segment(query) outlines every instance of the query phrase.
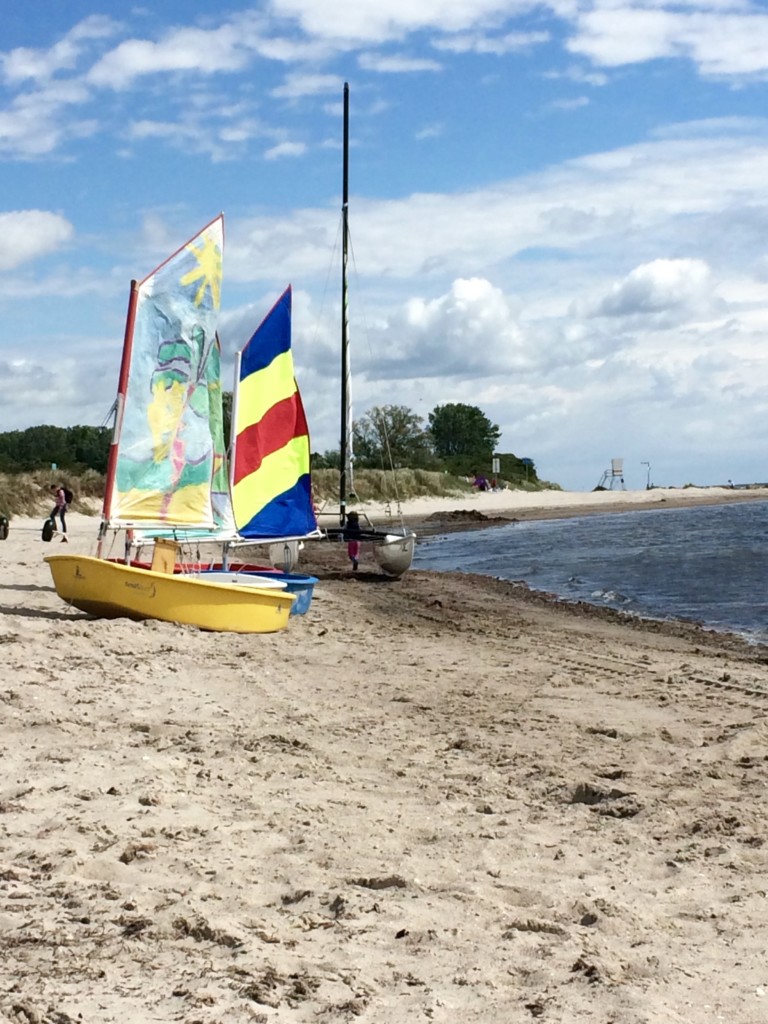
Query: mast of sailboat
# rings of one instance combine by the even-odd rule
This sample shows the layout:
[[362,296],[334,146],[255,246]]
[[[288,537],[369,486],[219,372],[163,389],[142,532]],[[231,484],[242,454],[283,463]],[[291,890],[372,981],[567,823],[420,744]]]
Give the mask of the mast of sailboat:
[[134,330],[139,290],[139,283],[135,280],[131,280],[128,306],[117,394],[114,406],[115,415],[111,442],[109,451],[102,509],[102,518],[97,543],[96,557],[101,557],[104,539],[106,535],[112,509],[113,495],[117,471],[118,447],[122,430],[124,409],[130,369]]
[[349,433],[349,351],[347,269],[348,258],[348,181],[349,161],[348,157],[349,141],[349,85],[345,82],[343,96],[343,175],[342,198],[342,299],[341,322],[341,415],[340,442],[340,477],[339,508],[340,526],[344,528],[346,521],[346,513]]

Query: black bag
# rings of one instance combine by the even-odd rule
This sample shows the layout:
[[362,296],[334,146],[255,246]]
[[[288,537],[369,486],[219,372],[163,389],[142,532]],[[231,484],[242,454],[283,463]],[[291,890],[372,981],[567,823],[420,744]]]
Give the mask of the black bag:
[[4,515],[0,515],[0,540],[4,540],[7,539],[9,531],[9,521],[8,517]]
[[68,487],[64,486],[63,489],[65,500],[67,505],[69,505],[73,502],[74,498],[74,494]]
[[49,518],[45,520],[42,532],[42,540],[49,543],[52,539],[54,531],[54,524],[52,519]]

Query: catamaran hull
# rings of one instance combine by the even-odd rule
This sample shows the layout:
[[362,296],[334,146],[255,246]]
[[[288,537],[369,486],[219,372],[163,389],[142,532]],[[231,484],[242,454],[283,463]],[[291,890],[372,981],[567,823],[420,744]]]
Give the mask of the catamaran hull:
[[84,612],[102,618],[152,619],[194,626],[207,631],[245,633],[270,633],[280,631],[287,626],[295,597],[286,591],[203,581],[182,575],[161,573],[92,557],[72,554],[46,556],[57,593],[62,600]]
[[404,535],[388,534],[379,541],[375,541],[373,550],[376,561],[383,571],[389,575],[396,576],[402,575],[410,568],[414,552],[416,537],[412,532]]

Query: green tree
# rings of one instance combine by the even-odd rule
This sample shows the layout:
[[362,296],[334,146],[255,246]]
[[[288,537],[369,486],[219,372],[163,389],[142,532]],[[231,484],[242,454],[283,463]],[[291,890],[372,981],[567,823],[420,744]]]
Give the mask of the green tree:
[[468,472],[475,468],[489,469],[491,460],[501,435],[499,427],[491,422],[480,408],[460,403],[451,403],[437,406],[428,416],[429,429],[435,452],[456,472]]
[[322,453],[316,452],[312,452],[310,456],[311,469],[339,469],[340,461],[340,454],[338,450],[327,450]]
[[48,468],[53,463],[63,470],[74,470],[91,469],[101,473],[105,472],[112,431],[108,428],[89,426],[59,427],[51,425],[40,425],[21,431],[14,431],[0,434],[0,468],[7,471],[29,471]]
[[400,467],[417,468],[426,468],[435,462],[430,436],[425,429],[422,418],[405,406],[386,405],[372,407],[358,420],[353,423],[353,445],[357,467],[380,468]]

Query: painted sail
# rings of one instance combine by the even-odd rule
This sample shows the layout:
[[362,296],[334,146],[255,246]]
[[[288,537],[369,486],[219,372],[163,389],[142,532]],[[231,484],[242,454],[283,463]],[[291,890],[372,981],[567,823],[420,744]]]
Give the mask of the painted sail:
[[105,518],[113,525],[125,524],[211,528],[215,525],[212,497],[216,451],[210,418],[221,405],[220,361],[216,330],[221,291],[223,240],[223,219],[221,215],[135,287],[126,338],[114,447],[116,454],[111,490],[105,502]]
[[291,287],[282,295],[240,354],[235,385],[232,467],[232,503],[239,536],[248,539],[267,539],[305,536],[316,531],[317,525],[312,505],[310,475],[310,447],[307,423],[295,376],[291,345]]

